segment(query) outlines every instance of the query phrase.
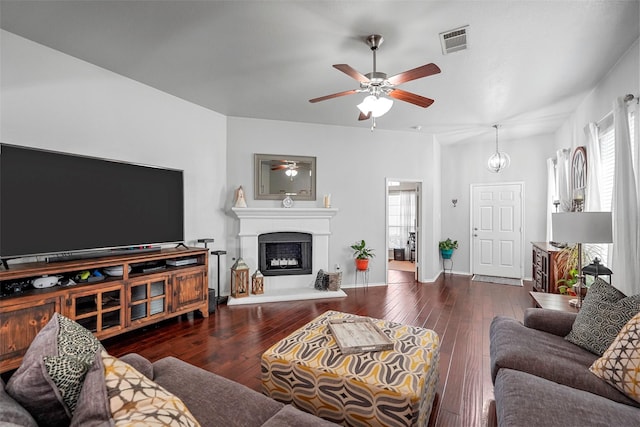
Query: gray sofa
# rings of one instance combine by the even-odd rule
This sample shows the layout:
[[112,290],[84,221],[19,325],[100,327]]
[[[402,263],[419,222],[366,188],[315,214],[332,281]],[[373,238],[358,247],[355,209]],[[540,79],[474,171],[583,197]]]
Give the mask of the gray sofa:
[[494,384],[495,406],[495,416],[498,426],[524,426],[533,425],[556,426],[640,426],[640,405],[590,372],[589,367],[599,357],[563,339],[571,330],[576,314],[535,308],[525,310],[524,324],[511,318],[497,317],[493,319],[490,329],[491,374]]
[[[180,398],[203,427],[212,426],[245,426],[296,427],[300,426],[323,427],[337,425],[299,410],[290,405],[284,405],[244,386],[194,366],[172,357],[167,357],[153,363],[134,353],[120,358],[149,378]],[[4,383],[0,380],[0,425],[15,426],[36,426],[35,422],[28,412],[7,394],[4,389]]]

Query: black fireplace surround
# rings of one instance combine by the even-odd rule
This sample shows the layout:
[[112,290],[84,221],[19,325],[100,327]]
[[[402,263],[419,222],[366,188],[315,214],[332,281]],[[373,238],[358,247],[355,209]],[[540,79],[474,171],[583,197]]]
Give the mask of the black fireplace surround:
[[262,234],[258,236],[259,257],[259,266],[260,270],[264,276],[297,275],[312,274],[312,235],[308,233],[292,232],[274,232]]

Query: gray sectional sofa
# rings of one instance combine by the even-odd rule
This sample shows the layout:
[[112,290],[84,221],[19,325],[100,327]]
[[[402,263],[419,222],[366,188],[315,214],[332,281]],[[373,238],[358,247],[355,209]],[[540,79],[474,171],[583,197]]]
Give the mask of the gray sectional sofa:
[[491,375],[494,382],[495,416],[499,426],[597,426],[640,426],[640,404],[633,400],[590,372],[589,368],[598,356],[564,339],[571,329],[577,314],[536,308],[526,309],[523,323],[511,318],[495,317],[490,328]]
[[[336,426],[334,424],[299,410],[290,405],[284,405],[242,385],[172,357],[167,357],[152,363],[141,356],[134,354],[122,356],[121,360],[133,366],[140,372],[181,399],[202,426],[246,426],[295,427],[303,426],[318,427]],[[30,414],[4,391],[4,383],[0,380],[0,425],[15,426],[37,426]]]

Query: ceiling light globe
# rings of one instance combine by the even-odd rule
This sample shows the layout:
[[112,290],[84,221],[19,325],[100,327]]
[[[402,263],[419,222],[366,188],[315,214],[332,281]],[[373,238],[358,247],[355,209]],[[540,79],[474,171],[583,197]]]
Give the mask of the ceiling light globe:
[[372,109],[375,102],[376,98],[374,95],[370,95],[366,97],[365,97],[363,101],[359,104],[357,106],[360,111],[365,115],[369,113]]
[[390,98],[381,97],[377,99],[374,109],[372,111],[372,116],[377,118],[385,114],[392,108],[393,102]]
[[394,102],[390,99],[385,97],[377,97],[374,95],[369,95],[359,104],[357,106],[360,111],[365,115],[371,112],[371,115],[376,118],[386,114],[391,108]]
[[510,166],[510,156],[506,153],[496,152],[488,159],[487,166],[491,172],[498,173],[504,169]]

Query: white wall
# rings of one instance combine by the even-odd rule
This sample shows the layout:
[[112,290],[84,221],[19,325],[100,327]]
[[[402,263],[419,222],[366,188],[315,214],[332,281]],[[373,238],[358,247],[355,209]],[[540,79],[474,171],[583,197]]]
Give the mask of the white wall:
[[[226,120],[224,116],[90,64],[2,30],[1,37],[1,91],[0,140],[4,143],[40,148],[184,170],[185,190],[185,240],[192,246],[198,238],[212,237],[217,240],[211,247],[224,247],[224,214],[221,208],[226,196]],[[210,270],[210,287],[216,284],[214,266]]]
[[[546,241],[546,212],[544,208],[546,199],[546,159],[555,152],[553,135],[540,135],[517,140],[500,140],[500,149],[511,156],[511,166],[498,174],[489,171],[486,166],[488,158],[495,150],[495,141],[461,143],[442,147],[442,236],[437,240],[443,240],[448,237],[459,242],[459,248],[455,251],[453,271],[467,274],[471,272],[470,260],[472,245],[470,234],[471,213],[470,208],[471,184],[485,184],[507,182],[524,182],[524,206],[523,271],[525,279],[531,277],[531,241]],[[458,199],[457,207],[453,207],[451,202],[454,198]]]
[[[616,98],[628,94],[633,94],[637,96],[640,94],[640,44],[637,39],[627,52],[609,72],[585,98],[576,110],[555,134],[555,141],[557,149],[564,148],[573,148],[586,145],[586,136],[583,128],[590,122],[597,122],[613,110],[613,103]],[[636,126],[637,131],[639,126]]]
[[[343,284],[355,283],[354,263],[349,246],[362,238],[377,254],[370,265],[370,283],[386,283],[385,272],[386,223],[385,204],[385,179],[389,177],[423,182],[423,224],[430,226],[434,221],[433,208],[433,185],[439,185],[435,175],[437,159],[433,154],[434,144],[432,136],[416,132],[392,132],[381,130],[371,131],[367,128],[352,128],[229,117],[228,122],[228,187],[225,207],[228,211],[232,205],[234,190],[241,184],[245,190],[249,207],[280,207],[280,201],[254,200],[253,154],[257,153],[313,156],[317,158],[317,201],[295,202],[296,207],[322,207],[322,195],[332,193],[331,206],[340,210],[332,221],[332,235],[330,241],[330,267],[340,264],[343,271]],[[237,220],[229,214],[227,235],[230,260],[238,255]],[[422,248],[433,248],[433,232],[423,234]],[[430,262],[425,264],[422,278],[426,281],[437,274],[429,268]],[[422,261],[435,253],[424,250]]]

